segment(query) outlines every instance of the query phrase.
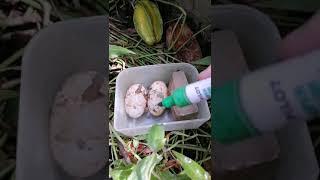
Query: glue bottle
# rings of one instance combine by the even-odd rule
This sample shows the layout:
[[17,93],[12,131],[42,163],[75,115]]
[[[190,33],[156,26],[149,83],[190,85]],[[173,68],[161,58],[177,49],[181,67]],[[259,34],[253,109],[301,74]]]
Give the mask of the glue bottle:
[[212,92],[214,97],[212,100],[212,133],[214,138],[222,143],[229,143],[237,141],[266,132],[271,132],[283,127],[288,123],[295,123],[295,121],[303,121],[313,119],[320,116],[320,50],[318,50],[306,55],[298,57],[251,72],[237,80],[230,82],[220,87],[214,87]]
[[208,79],[201,80],[187,85],[179,88],[173,91],[172,95],[165,98],[160,104],[162,106],[167,108],[171,108],[172,106],[183,107],[191,104],[195,104],[201,102],[199,101],[204,101],[210,99],[211,97],[211,78],[206,78]]

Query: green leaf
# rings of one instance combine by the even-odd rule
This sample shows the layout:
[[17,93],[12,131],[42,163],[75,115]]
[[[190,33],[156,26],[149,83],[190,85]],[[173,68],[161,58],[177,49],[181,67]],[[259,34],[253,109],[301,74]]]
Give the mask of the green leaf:
[[211,63],[211,56],[207,56],[203,58],[193,62],[191,63],[195,65],[200,65],[209,66]]
[[177,175],[177,180],[192,180],[184,171],[182,172],[181,173]]
[[135,166],[131,165],[127,166],[122,166],[112,169],[110,173],[113,180],[127,180],[130,175],[132,172]]
[[153,153],[152,155],[146,157],[138,162],[134,169],[128,178],[128,180],[147,180],[151,179],[151,176],[152,172],[156,165],[157,164],[162,160],[162,156],[158,155],[157,153]]
[[125,55],[131,54],[135,54],[136,53],[132,51],[127,49],[128,48],[124,48],[120,46],[113,45],[109,45],[109,58],[114,58]]
[[18,97],[18,93],[16,91],[8,90],[0,90],[0,101],[6,100]]
[[189,177],[185,174],[181,174],[181,173],[177,175],[173,174],[168,170],[166,171],[161,173],[161,180],[163,179],[164,180],[170,180],[168,179],[172,180],[170,179],[175,180],[191,180],[190,177]]
[[164,127],[161,125],[153,125],[149,130],[147,136],[147,143],[152,150],[156,152],[163,148],[166,140],[165,135]]
[[147,136],[148,135],[144,134],[142,135],[138,135],[134,137],[135,139],[139,141],[146,140]]
[[[172,180],[176,179],[176,175],[172,174],[169,170],[163,171],[158,170],[157,173],[157,174],[160,178],[162,180],[170,180],[168,179]],[[155,179],[155,180],[158,178],[154,177]]]
[[[168,170],[164,171],[162,171],[158,169],[157,169],[156,173],[160,179],[161,180],[191,180],[185,173],[181,173],[177,175],[172,173]],[[151,180],[159,180],[158,178],[152,175],[152,176]]]
[[211,180],[211,178],[210,174],[203,169],[199,164],[188,157],[175,151],[172,151],[176,158],[183,168],[184,169],[184,173],[192,179],[197,180],[199,179],[204,180]]

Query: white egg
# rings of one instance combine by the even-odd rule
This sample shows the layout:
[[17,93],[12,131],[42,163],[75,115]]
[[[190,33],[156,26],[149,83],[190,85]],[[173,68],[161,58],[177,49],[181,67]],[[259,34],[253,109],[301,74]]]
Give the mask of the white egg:
[[60,91],[57,93],[52,110],[50,122],[49,127],[50,125],[50,145],[53,155],[53,157],[62,168],[69,174],[76,177],[87,177],[95,174],[100,170],[105,167],[106,161],[106,155],[107,151],[105,146],[106,136],[106,114],[107,110],[105,102],[105,94],[102,93],[105,80],[103,76],[91,71],[89,72],[77,73],[68,78],[63,85]]
[[147,91],[145,87],[141,84],[135,84],[131,86],[130,86],[126,93],[125,100],[125,110],[128,115],[132,118],[138,118],[143,115],[143,114],[145,111],[147,103]]
[[150,113],[155,116],[159,116],[164,112],[165,108],[158,105],[164,98],[168,96],[168,91],[167,87],[165,83],[161,81],[156,81],[154,82],[153,82],[149,89],[148,96],[148,108]]

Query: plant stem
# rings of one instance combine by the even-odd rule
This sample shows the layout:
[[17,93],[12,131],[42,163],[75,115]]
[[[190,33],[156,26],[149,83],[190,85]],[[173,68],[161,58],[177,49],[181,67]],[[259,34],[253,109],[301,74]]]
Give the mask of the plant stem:
[[20,84],[20,80],[21,81],[19,77],[18,79],[14,79],[9,81],[2,84],[1,87],[3,89],[9,89],[14,87]]
[[21,67],[19,66],[16,66],[12,67],[8,67],[0,69],[0,72],[3,72],[13,70],[20,71],[21,69]]
[[162,149],[163,153],[163,155],[166,163],[168,161],[168,157],[166,152],[165,154],[165,148]]
[[124,141],[116,131],[111,124],[112,123],[109,123],[110,133],[114,133],[114,135],[121,144],[125,147],[126,147],[126,143]]
[[[180,27],[180,30],[177,37],[175,38],[173,42],[169,42],[170,43],[169,46],[168,51],[170,51],[176,43],[180,37],[182,32],[183,28],[182,28],[184,24],[184,20]],[[173,36],[176,29],[180,21],[183,16],[183,14],[181,14],[179,18],[175,24],[172,30],[171,37],[171,38],[168,38],[172,41],[172,35]]]
[[[114,145],[112,145],[113,153],[116,160],[118,160],[118,157],[116,149]],[[111,134],[111,138],[112,144],[115,144],[114,140],[114,136],[115,135]]]
[[152,56],[165,55],[170,54],[174,54],[172,53],[152,53],[154,54],[149,54],[138,57],[137,59],[139,59]]
[[200,128],[197,129],[197,130],[206,135],[209,137],[211,137],[211,135]]
[[[169,151],[174,148],[179,144],[183,141],[182,140],[178,140],[177,142],[172,145],[171,146],[171,147],[166,150]],[[198,134],[196,134],[194,135],[189,137],[184,140],[185,141],[187,141],[194,138],[198,136]]]
[[[171,45],[170,43],[170,47],[167,49],[170,51],[174,45],[180,37],[180,36],[182,32],[183,27],[185,23],[187,14],[185,10],[181,7],[178,5],[177,4],[162,0],[156,0],[158,1],[165,4],[170,5],[180,10],[182,13],[184,17],[183,16],[183,20],[180,27],[181,27],[180,30],[180,31],[177,37],[173,43]],[[171,32],[174,33],[174,32],[175,31]]]
[[173,141],[178,135],[176,133],[175,135],[169,138],[168,142]]
[[55,12],[57,16],[61,21],[65,20],[65,19],[61,14],[59,10],[57,8],[54,2],[54,0],[50,0],[50,5],[51,3],[54,12]]
[[22,56],[24,52],[24,48],[21,48],[21,49],[17,51],[11,56],[5,60],[0,64],[0,69],[5,68],[9,65],[13,63],[17,60]]
[[37,2],[33,0],[22,0],[20,1],[35,8],[39,10],[42,10],[41,5]]
[[207,161],[211,159],[211,156],[208,157],[202,160],[198,161],[198,165],[199,163],[201,166],[202,163]]
[[210,25],[209,25],[205,27],[200,30],[196,33],[192,35],[192,37],[188,39],[188,40],[183,43],[175,53],[179,52],[185,45],[198,35],[198,34],[207,29],[212,26]]
[[135,157],[136,158],[139,160],[141,160],[141,158],[129,147],[128,147],[124,141],[116,131],[111,124],[112,123],[109,123],[110,133],[114,133],[114,134],[118,141],[122,144],[125,149],[132,153]]
[[[207,149],[196,146],[195,145],[187,144],[181,145],[183,144],[178,144],[174,146],[176,147],[175,148],[187,149],[203,152],[208,152],[208,151]],[[175,144],[168,144],[169,146],[173,146]]]
[[8,135],[6,132],[0,139],[0,148],[1,146],[2,148],[5,143],[8,137]]
[[5,176],[6,175],[15,168],[15,161],[13,160],[11,160],[9,165],[6,166],[6,168],[2,169],[0,173],[0,179],[3,179]]
[[[182,145],[184,145],[184,142],[185,136],[182,136]],[[184,151],[183,147],[182,146],[181,151],[182,155]],[[183,130],[183,134],[185,134],[185,130]]]
[[[211,143],[210,141],[208,148],[207,146],[207,150],[208,151],[204,152],[203,157],[205,157],[209,154],[209,150],[211,147]],[[211,152],[210,151],[210,153],[211,153]]]
[[169,20],[163,24],[167,24],[174,21],[179,20],[181,15],[177,18],[176,18]]

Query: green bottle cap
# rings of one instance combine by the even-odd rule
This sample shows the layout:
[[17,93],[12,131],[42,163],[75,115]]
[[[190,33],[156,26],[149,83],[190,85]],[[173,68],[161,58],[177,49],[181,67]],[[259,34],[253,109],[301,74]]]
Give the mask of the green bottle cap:
[[169,96],[162,100],[162,103],[161,103],[163,107],[168,108],[170,108],[175,105],[175,103],[173,97],[174,96]]
[[215,139],[221,143],[230,143],[244,139],[259,134],[258,130],[255,128],[249,120],[246,113],[244,112],[240,101],[239,90],[239,81],[233,81],[221,87],[213,88],[212,95],[213,99],[212,100],[212,131],[212,135]]
[[162,106],[167,107],[165,108],[170,108],[174,106],[183,107],[191,104],[188,99],[186,95],[185,89],[185,85],[184,87],[177,88],[177,89],[173,91],[172,95],[165,98],[162,102]]

